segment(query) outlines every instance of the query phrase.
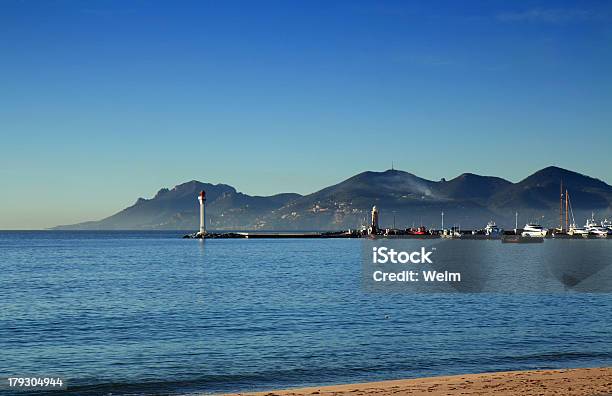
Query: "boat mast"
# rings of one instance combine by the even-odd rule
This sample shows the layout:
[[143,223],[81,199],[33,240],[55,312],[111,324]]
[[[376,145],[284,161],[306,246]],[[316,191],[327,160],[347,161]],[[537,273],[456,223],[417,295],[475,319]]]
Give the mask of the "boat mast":
[[574,226],[576,225],[575,221],[575,217],[573,212],[573,208],[571,204],[571,199],[569,198],[569,194],[567,190],[566,189],[566,194],[568,201],[569,209],[569,213],[571,217],[572,222],[572,226]]
[[563,230],[563,185],[562,180],[561,178],[560,187],[560,194],[559,213],[559,229],[562,234]]
[[569,230],[569,208],[568,210],[569,204],[569,193],[567,189],[566,188],[565,201],[565,216],[566,230],[570,231]]
[[517,229],[518,231],[518,212],[519,211],[515,212],[515,233]]

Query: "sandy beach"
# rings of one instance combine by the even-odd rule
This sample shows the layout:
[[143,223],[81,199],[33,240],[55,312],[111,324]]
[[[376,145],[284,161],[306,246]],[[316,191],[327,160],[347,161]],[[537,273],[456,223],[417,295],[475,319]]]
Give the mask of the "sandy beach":
[[293,395],[356,395],[375,394],[383,396],[390,395],[486,395],[490,394],[503,395],[548,395],[593,396],[612,395],[612,366],[603,368],[587,368],[560,370],[542,370],[505,372],[459,375],[376,382],[302,388],[251,393],[239,393],[234,395],[288,396]]

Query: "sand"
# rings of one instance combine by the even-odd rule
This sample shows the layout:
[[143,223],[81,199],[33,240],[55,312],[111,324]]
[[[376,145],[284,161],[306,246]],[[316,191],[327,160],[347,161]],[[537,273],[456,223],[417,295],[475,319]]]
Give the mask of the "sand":
[[558,370],[543,370],[504,372],[461,375],[351,384],[303,388],[253,393],[240,393],[235,395],[285,396],[294,395],[349,395],[353,396],[369,394],[374,394],[383,396],[392,395],[428,395],[432,396],[443,395],[544,395],[593,396],[612,395],[612,367],[604,368],[589,368]]

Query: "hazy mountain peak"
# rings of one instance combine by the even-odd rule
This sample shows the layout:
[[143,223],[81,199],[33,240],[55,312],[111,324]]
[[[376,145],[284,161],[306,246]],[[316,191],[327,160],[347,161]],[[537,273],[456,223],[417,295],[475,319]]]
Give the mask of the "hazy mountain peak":
[[551,222],[558,221],[559,185],[561,179],[570,192],[574,212],[595,210],[602,215],[609,215],[612,205],[612,187],[599,180],[555,166],[550,166],[536,172],[518,183],[513,183],[498,177],[464,173],[448,181],[434,182],[401,170],[366,171],[306,196],[290,193],[277,194],[272,196],[251,196],[238,192],[234,187],[224,184],[211,184],[193,180],[177,185],[171,189],[163,188],[151,199],[140,198],[134,205],[102,220],[57,228],[70,229],[197,229],[199,205],[196,195],[203,189],[207,195],[207,222],[210,229],[331,229],[354,228],[367,221],[371,207],[375,204],[381,211],[381,221],[396,218],[399,227],[416,223],[428,225],[438,224],[440,212],[444,211],[446,221],[459,223],[463,226],[482,226],[492,218],[500,224],[514,224],[514,212],[519,209],[523,217],[547,215]]
[[558,190],[562,181],[565,188],[571,189],[578,187],[593,188],[612,189],[611,187],[601,180],[576,172],[555,166],[549,166],[538,171],[517,183],[518,184],[526,188],[537,186],[541,186],[556,185]]
[[483,176],[472,173],[464,173],[452,179],[439,183],[437,187],[440,193],[450,199],[463,199],[478,200],[483,202],[498,191],[512,184],[512,183],[502,178],[490,176]]
[[471,179],[483,177],[487,177],[488,176],[483,176],[473,173],[465,172],[467,173],[463,173],[455,178],[456,179]]
[[539,176],[548,177],[561,177],[565,175],[576,176],[582,176],[589,177],[573,171],[572,171],[556,166],[548,166],[537,171],[532,174],[527,178],[534,177],[541,177]]

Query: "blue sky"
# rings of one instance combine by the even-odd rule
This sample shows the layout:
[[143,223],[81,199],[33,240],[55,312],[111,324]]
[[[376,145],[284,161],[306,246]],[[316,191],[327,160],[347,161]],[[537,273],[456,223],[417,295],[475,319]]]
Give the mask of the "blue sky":
[[93,1],[5,1],[0,2],[0,207],[0,229],[39,228],[105,217],[133,203],[139,196],[150,197],[159,189],[194,179],[231,184],[244,193],[264,195],[290,191],[309,193],[363,171],[388,169],[392,159],[397,168],[431,179],[452,178],[466,171],[504,177],[514,182],[547,165],[558,165],[612,182],[612,2],[493,1],[473,2],[441,1],[225,1],[221,2]]

